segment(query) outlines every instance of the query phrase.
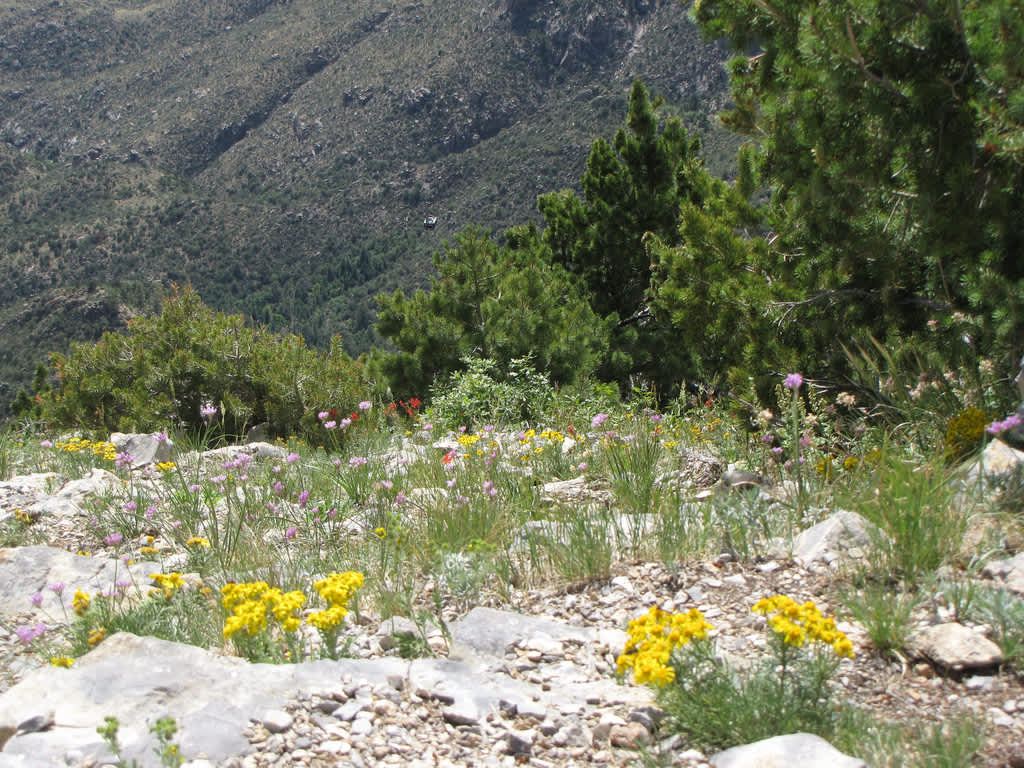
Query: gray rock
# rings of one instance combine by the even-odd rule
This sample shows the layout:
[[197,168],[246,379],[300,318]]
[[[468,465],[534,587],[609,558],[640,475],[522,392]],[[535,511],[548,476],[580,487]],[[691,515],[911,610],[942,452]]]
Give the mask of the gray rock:
[[48,666],[34,672],[0,696],[0,727],[18,724],[33,716],[54,712],[56,725],[43,732],[12,736],[4,749],[4,757],[23,758],[31,765],[64,765],[64,754],[75,749],[83,755],[81,762],[111,759],[95,729],[108,715],[119,718],[125,760],[138,759],[143,767],[158,765],[147,728],[154,717],[173,715],[180,729],[177,740],[186,759],[205,753],[206,758],[217,763],[247,751],[249,744],[243,733],[253,715],[281,706],[298,690],[320,690],[325,679],[338,679],[346,673],[384,682],[388,675],[401,673],[405,664],[401,660],[381,659],[370,661],[309,662],[295,665],[252,665],[238,659],[216,655],[195,647],[121,633],[107,639],[68,670]]
[[505,749],[506,753],[512,755],[530,755],[533,745],[537,738],[537,732],[531,728],[527,730],[510,730],[505,735],[506,748]]
[[711,756],[710,763],[717,768],[801,768],[868,768],[862,760],[843,754],[822,738],[811,734],[800,733],[774,737],[750,744],[732,748]]
[[126,453],[132,457],[132,467],[140,467],[150,464],[172,460],[174,453],[173,442],[165,436],[161,440],[157,433],[148,434],[128,433],[113,433],[108,440],[117,448],[119,453]]
[[982,479],[991,481],[1009,475],[1024,465],[1024,451],[1018,450],[1000,440],[991,440],[982,452],[981,456],[968,467],[966,477],[969,484]]
[[911,634],[906,643],[906,650],[913,655],[926,658],[935,664],[956,671],[988,668],[1000,664],[1003,660],[1003,655],[998,645],[982,635],[954,622],[949,622],[918,630]]
[[1006,588],[1018,594],[1024,594],[1024,553],[1018,553],[1015,557],[992,561],[985,565],[982,575],[997,581],[1002,581]]
[[351,729],[350,733],[354,736],[366,736],[373,732],[374,728],[371,720],[367,718],[358,718],[352,721]]
[[823,561],[829,562],[842,557],[864,557],[870,550],[872,543],[872,536],[880,536],[884,535],[857,513],[840,511],[799,534],[793,542],[793,556],[804,563]]
[[651,740],[650,732],[639,722],[628,722],[624,725],[612,725],[609,734],[609,742],[612,747],[627,749],[638,749],[649,744]]
[[91,470],[89,474],[84,477],[70,481],[61,488],[56,495],[61,498],[71,500],[80,505],[87,496],[109,495],[123,488],[124,484],[117,476],[105,470],[96,468]]
[[557,732],[553,738],[553,743],[571,747],[590,748],[593,746],[594,736],[591,730],[584,724],[576,720],[574,720],[564,726]]
[[294,720],[292,716],[287,712],[283,710],[272,710],[265,713],[261,719],[262,724],[271,733],[283,733],[292,727]]
[[442,715],[445,721],[453,725],[474,725],[478,724],[481,718],[481,711],[474,701],[464,698],[460,698],[455,702],[442,710]]
[[[52,547],[36,545],[10,549],[0,549],[0,612],[6,615],[31,614],[48,623],[59,622],[74,617],[71,605],[76,589],[92,594],[111,590],[118,580],[129,580],[144,587],[150,583],[149,575],[153,570],[153,563],[144,563],[127,566],[119,559],[80,556]],[[38,606],[33,604],[32,599],[37,593],[42,600]],[[63,590],[58,592],[49,588],[63,583]]]

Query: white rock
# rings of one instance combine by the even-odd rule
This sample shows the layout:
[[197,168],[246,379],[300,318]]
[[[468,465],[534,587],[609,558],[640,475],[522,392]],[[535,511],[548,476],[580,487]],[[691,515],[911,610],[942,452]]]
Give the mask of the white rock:
[[811,734],[800,733],[774,737],[751,744],[735,747],[712,756],[710,762],[716,768],[808,768],[868,768],[862,760],[843,754],[822,738]]
[[265,728],[271,733],[281,733],[291,728],[294,722],[293,716],[283,710],[272,710],[267,712],[262,716],[261,721]]
[[833,562],[844,555],[851,557],[871,549],[873,535],[881,536],[882,534],[858,514],[846,511],[839,511],[823,521],[800,533],[793,542],[793,557],[806,564],[818,561]]
[[984,636],[957,623],[945,623],[915,631],[907,640],[906,649],[911,654],[926,658],[939,665],[954,670],[981,669],[994,666],[1002,662],[1003,656],[999,646]]

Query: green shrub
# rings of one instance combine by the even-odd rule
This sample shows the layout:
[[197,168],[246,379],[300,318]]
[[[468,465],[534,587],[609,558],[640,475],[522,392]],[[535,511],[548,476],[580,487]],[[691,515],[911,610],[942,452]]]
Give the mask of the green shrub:
[[455,373],[447,384],[433,387],[432,392],[432,413],[436,419],[452,427],[492,424],[516,424],[539,419],[551,397],[551,388],[545,376],[535,370],[529,358],[519,358],[509,361],[507,374],[501,375],[495,360],[467,357],[462,360],[467,369]]
[[40,393],[44,417],[62,427],[78,426],[107,431],[156,431],[172,426],[203,437],[238,436],[254,425],[265,424],[271,435],[307,435],[316,439],[322,437],[316,413],[325,408],[337,408],[347,414],[362,398],[360,367],[342,351],[340,340],[335,338],[329,351],[321,354],[306,347],[301,336],[273,334],[263,328],[249,326],[241,315],[226,315],[206,307],[195,292],[188,287],[165,299],[160,316],[134,318],[123,333],[106,333],[98,343],[74,345],[68,355],[52,355],[59,383],[54,390]]

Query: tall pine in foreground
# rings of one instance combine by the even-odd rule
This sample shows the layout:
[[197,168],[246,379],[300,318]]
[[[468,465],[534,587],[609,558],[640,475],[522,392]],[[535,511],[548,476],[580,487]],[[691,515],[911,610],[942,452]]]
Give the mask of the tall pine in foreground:
[[1024,8],[1019,0],[700,0],[693,15],[709,36],[728,38],[740,53],[730,64],[735,109],[725,116],[726,124],[758,141],[763,182],[773,191],[767,221],[772,230],[772,247],[753,267],[769,274],[774,283],[796,286],[798,294],[765,309],[776,316],[781,329],[799,334],[798,351],[825,371],[841,365],[843,341],[870,333],[895,345],[908,341],[943,354],[951,364],[980,355],[994,355],[1006,366],[1024,346],[1024,150]]

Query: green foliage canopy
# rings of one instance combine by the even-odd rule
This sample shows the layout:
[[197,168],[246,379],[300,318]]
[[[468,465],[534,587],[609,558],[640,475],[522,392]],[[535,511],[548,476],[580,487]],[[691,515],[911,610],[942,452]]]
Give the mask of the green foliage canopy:
[[467,229],[433,259],[439,275],[432,279],[431,289],[407,296],[400,289],[390,296],[379,296],[378,333],[392,341],[399,351],[382,359],[382,368],[396,394],[423,394],[436,380],[464,367],[463,358],[475,356],[503,361],[531,357],[538,370],[547,375],[553,383],[567,383],[593,369],[607,347],[608,326],[595,315],[574,278],[563,268],[550,262],[549,251],[534,227],[518,227],[506,233],[507,244],[500,248],[489,236],[476,229]]
[[767,222],[778,239],[759,263],[778,279],[799,285],[802,296],[788,305],[787,320],[804,326],[803,354],[834,364],[839,340],[859,328],[890,339],[924,333],[927,322],[961,313],[972,316],[974,352],[1018,354],[1024,327],[1024,175],[1024,71],[1018,54],[1024,41],[1024,15],[1019,1],[914,0],[699,0],[692,13],[708,35],[728,38],[741,54],[730,63],[735,108],[724,117],[729,126],[759,142],[762,177],[773,191]]
[[[159,430],[171,423],[189,432],[210,431],[211,421],[222,434],[236,437],[255,424],[267,423],[270,433],[282,436],[302,433],[307,428],[315,430],[317,410],[331,408],[352,411],[365,389],[361,380],[361,368],[345,354],[336,338],[329,352],[319,353],[306,347],[301,336],[280,336],[261,328],[250,327],[242,316],[215,312],[203,304],[197,293],[186,287],[165,299],[160,315],[134,318],[124,333],[106,333],[97,344],[74,344],[69,354],[51,356],[58,380],[56,388],[40,394],[43,417],[60,425],[112,430]],[[202,413],[204,407],[214,407],[218,414],[212,419]]]

